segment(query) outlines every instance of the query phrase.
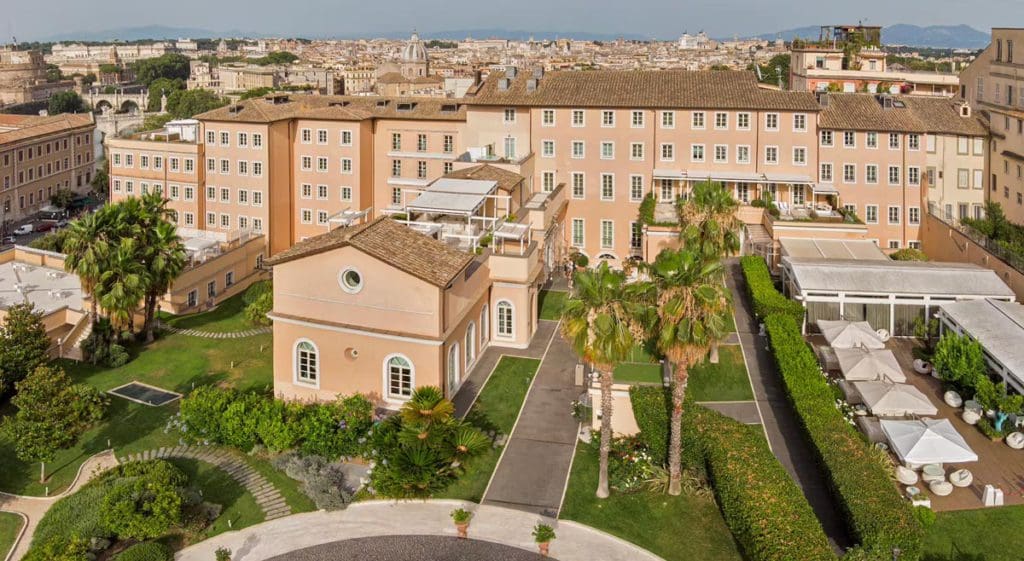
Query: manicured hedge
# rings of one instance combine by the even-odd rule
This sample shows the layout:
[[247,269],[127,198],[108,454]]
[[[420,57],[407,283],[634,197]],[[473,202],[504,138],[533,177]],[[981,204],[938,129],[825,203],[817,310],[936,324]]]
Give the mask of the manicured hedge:
[[824,561],[837,559],[820,524],[804,495],[772,453],[759,427],[748,426],[697,405],[691,405],[685,424],[697,433],[706,463],[706,470],[725,520],[747,558],[753,561]]
[[[835,559],[822,528],[805,497],[770,451],[764,438],[757,430],[707,410],[689,400],[684,407],[682,450],[684,467],[704,472],[713,486],[723,516],[750,561],[829,560]],[[649,447],[654,456],[659,445],[663,451],[668,442],[670,394],[664,387],[631,388],[630,394],[634,415],[641,430],[638,438]]]
[[867,559],[891,559],[893,548],[898,547],[902,552],[900,559],[906,561],[919,560],[922,548],[922,529],[914,517],[908,502],[901,498],[891,480],[888,468],[836,408],[834,394],[822,375],[815,355],[805,341],[798,325],[791,317],[777,314],[766,318],[765,322],[775,358],[790,400],[812,445],[817,451],[820,461],[846,517],[847,522]]
[[748,291],[756,315],[761,321],[773,314],[782,314],[793,318],[798,324],[802,322],[804,315],[804,309],[802,305],[795,301],[789,299],[776,290],[766,263],[764,259],[758,256],[743,256],[741,260],[741,265],[746,281]]

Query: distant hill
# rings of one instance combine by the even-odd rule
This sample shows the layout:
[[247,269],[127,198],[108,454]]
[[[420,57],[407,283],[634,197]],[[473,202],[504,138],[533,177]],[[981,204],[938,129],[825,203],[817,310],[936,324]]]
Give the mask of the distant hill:
[[[921,47],[979,49],[986,47],[990,40],[990,35],[966,25],[944,26],[930,26],[924,27],[906,24],[897,24],[890,26],[884,27],[882,31],[882,42],[887,45],[901,45]],[[818,39],[820,32],[820,26],[809,26],[777,32],[759,35],[760,38],[769,39],[781,38],[788,41],[798,37],[804,39]]]
[[115,40],[128,41],[133,41],[149,39],[160,40],[172,40],[180,38],[209,38],[259,36],[263,34],[240,31],[214,31],[206,29],[151,25],[146,26],[112,29],[97,31],[87,31],[63,33],[38,39],[43,42],[98,41],[111,41]]

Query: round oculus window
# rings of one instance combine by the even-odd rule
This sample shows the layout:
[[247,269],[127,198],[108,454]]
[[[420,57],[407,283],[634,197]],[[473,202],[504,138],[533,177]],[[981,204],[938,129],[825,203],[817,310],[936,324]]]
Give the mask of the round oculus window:
[[356,269],[348,268],[341,272],[339,278],[341,287],[347,292],[352,293],[357,293],[363,288],[363,280],[361,274]]

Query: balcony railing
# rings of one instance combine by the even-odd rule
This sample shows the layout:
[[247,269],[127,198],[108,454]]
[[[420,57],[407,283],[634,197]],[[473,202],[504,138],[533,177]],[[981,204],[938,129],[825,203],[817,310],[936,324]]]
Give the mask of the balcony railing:
[[996,241],[989,238],[977,230],[946,213],[934,202],[928,202],[928,214],[960,233],[992,255],[1001,260],[1020,273],[1024,273],[1024,255],[1007,249]]

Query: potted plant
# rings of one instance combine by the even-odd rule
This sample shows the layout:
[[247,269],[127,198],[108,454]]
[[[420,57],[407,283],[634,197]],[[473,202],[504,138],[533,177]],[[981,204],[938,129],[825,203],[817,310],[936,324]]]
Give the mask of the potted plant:
[[232,552],[230,549],[223,547],[219,547],[215,552],[215,561],[231,561]]
[[538,545],[540,554],[545,558],[549,555],[550,542],[557,538],[552,527],[542,523],[537,523],[532,532],[535,542]]
[[450,512],[450,515],[456,527],[458,534],[458,538],[464,539],[467,538],[467,532],[470,520],[472,517],[472,513],[462,508],[458,508]]

